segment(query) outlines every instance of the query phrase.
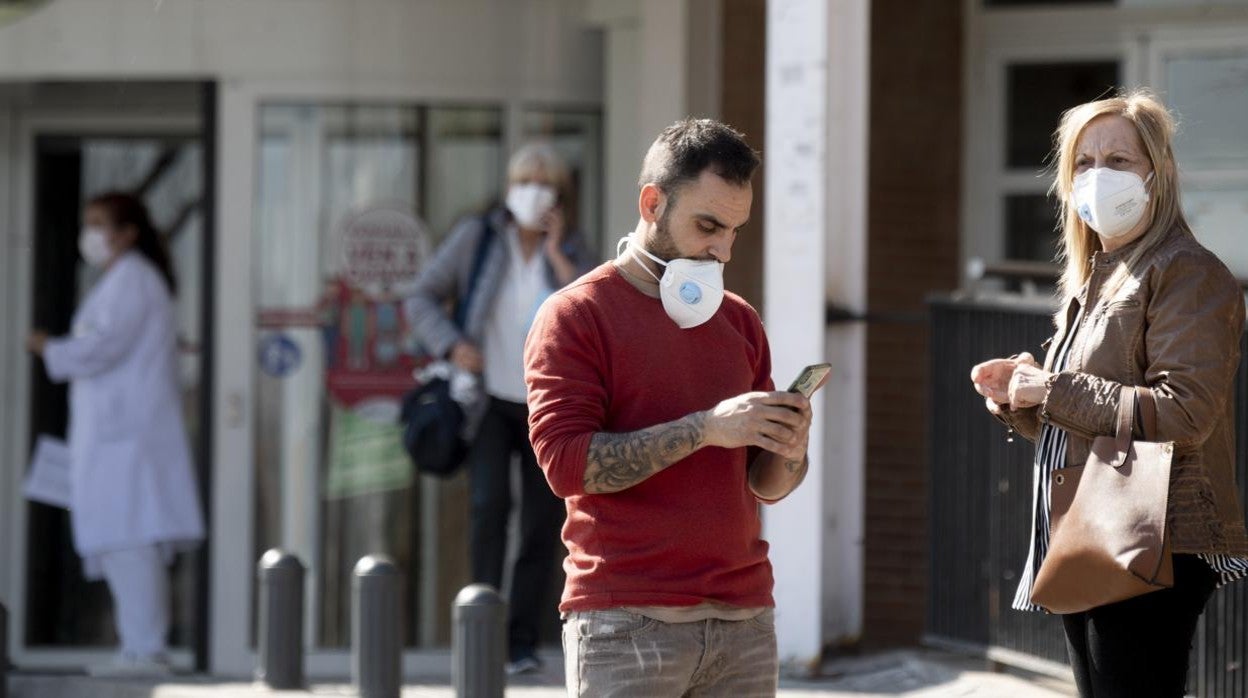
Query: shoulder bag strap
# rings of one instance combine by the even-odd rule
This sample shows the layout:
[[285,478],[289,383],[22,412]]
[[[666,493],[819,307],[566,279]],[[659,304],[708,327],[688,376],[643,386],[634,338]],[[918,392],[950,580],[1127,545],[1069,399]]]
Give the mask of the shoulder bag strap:
[[467,321],[467,316],[472,298],[479,285],[481,274],[492,240],[495,236],[495,231],[488,215],[482,217],[483,230],[475,250],[467,287],[464,297],[457,302],[453,319],[456,326],[462,330],[464,329]]

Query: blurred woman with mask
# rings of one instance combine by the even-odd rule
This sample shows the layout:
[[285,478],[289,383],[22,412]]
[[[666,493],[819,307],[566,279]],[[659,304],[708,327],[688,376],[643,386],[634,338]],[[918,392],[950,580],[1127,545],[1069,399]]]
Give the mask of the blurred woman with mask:
[[[593,262],[582,235],[569,229],[566,214],[571,182],[566,165],[550,145],[535,142],[519,149],[509,161],[506,204],[458,223],[421,274],[406,307],[412,330],[431,356],[449,360],[458,369],[480,376],[485,394],[468,418],[473,436],[467,459],[470,477],[471,505],[470,543],[473,581],[501,589],[511,500],[510,467],[513,455],[519,455],[521,491],[519,551],[511,578],[509,636],[509,673],[533,672],[541,667],[536,654],[541,609],[551,582],[563,506],[546,484],[529,442],[523,359],[524,342],[539,306],[547,297],[589,269]],[[461,304],[458,324],[446,308],[452,302]]]
[[85,208],[78,248],[83,259],[102,274],[74,315],[71,334],[60,338],[35,329],[28,338],[28,348],[41,357],[51,380],[70,383],[71,519],[74,543],[88,579],[105,579],[112,595],[121,651],[112,664],[91,668],[97,675],[142,675],[167,673],[166,643],[170,622],[169,566],[176,552],[194,547],[205,537],[202,511],[184,425],[178,376],[174,295],[177,287],[168,252],[141,201],[129,194],[109,193],[91,200]]

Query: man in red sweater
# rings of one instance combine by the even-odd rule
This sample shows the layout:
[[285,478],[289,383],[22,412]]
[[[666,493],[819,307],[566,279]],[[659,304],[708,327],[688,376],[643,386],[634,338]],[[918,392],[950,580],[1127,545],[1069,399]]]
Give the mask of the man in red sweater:
[[775,696],[778,670],[774,628],[773,579],[757,505],[777,501],[796,488],[806,473],[810,404],[802,395],[774,391],[767,338],[757,312],[741,298],[723,290],[722,266],[729,261],[736,234],[749,218],[752,199],[751,178],[760,161],[741,135],[724,124],[705,119],[681,121],[664,130],[646,154],[640,178],[639,223],[620,244],[618,256],[545,301],[529,334],[525,354],[531,441],[553,492],[566,501],[567,581],[561,604],[569,696],[675,697],[690,695]]

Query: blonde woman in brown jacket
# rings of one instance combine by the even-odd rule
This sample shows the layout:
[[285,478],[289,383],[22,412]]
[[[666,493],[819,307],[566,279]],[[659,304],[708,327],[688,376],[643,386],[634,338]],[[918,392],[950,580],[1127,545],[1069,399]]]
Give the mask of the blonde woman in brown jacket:
[[1031,585],[1047,551],[1049,475],[1053,470],[1086,461],[1093,437],[1113,434],[1121,387],[1134,385],[1149,390],[1156,405],[1156,433],[1143,434],[1136,419],[1136,437],[1151,441],[1174,441],[1167,524],[1174,557],[1174,587],[1063,617],[1071,663],[1081,697],[1183,697],[1190,649],[1197,622],[1214,588],[1248,575],[1248,543],[1234,479],[1235,451],[1234,384],[1245,317],[1244,297],[1239,284],[1217,257],[1198,243],[1182,214],[1177,168],[1171,147],[1176,124],[1166,108],[1148,91],[1136,91],[1074,107],[1065,113],[1056,135],[1056,178],[1052,189],[1061,203],[1063,272],[1055,332],[1042,365],[1026,354],[976,365],[970,377],[992,413],[1036,445],[1033,542],[1014,602],[1016,610],[1039,611],[1030,601]]

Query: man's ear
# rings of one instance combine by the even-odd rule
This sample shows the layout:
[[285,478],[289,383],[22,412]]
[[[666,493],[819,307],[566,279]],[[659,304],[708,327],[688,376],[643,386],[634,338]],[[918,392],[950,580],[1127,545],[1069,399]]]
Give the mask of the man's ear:
[[639,214],[646,223],[655,224],[663,214],[667,197],[656,184],[648,183],[642,187],[639,197]]

